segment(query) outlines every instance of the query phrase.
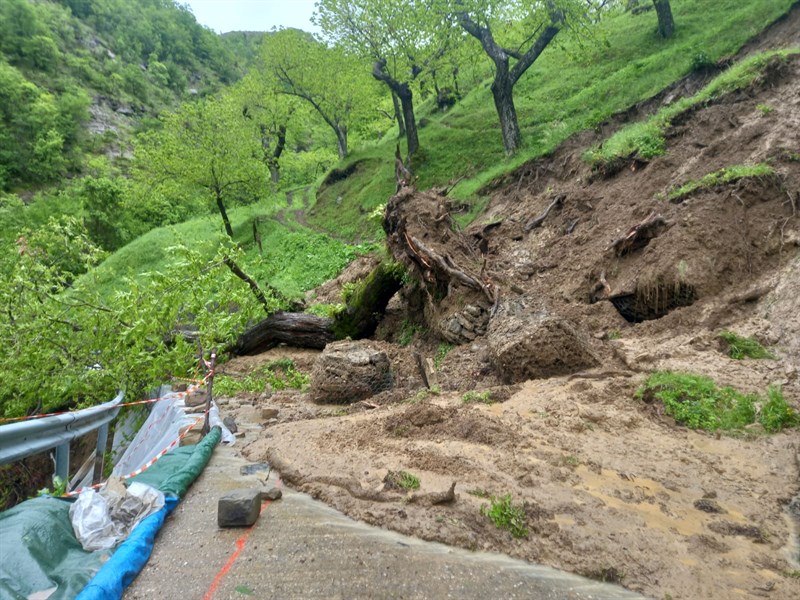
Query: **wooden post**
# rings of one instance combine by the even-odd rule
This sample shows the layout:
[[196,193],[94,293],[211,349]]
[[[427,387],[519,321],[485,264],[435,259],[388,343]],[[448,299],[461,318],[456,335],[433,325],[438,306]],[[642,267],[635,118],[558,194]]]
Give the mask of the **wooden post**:
[[92,484],[97,484],[103,479],[104,461],[105,449],[107,444],[109,428],[109,424],[107,423],[98,428],[98,433],[94,465],[93,478]]
[[206,378],[207,396],[206,400],[205,417],[204,424],[201,433],[203,437],[210,432],[210,410],[213,397],[212,393],[214,374],[216,363],[216,351],[212,350]]

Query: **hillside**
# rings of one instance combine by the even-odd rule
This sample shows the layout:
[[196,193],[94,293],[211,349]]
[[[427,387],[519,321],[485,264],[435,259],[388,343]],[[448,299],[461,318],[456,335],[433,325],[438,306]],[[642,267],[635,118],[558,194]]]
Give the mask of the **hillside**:
[[[461,230],[452,218],[460,203],[438,192],[405,188],[389,199],[384,221],[389,248],[421,285],[409,284],[392,302],[368,349],[389,355],[395,385],[349,405],[326,403],[327,381],[318,354],[278,347],[261,356],[235,358],[223,368],[234,382],[248,373],[254,383],[265,366],[287,358],[312,375],[309,391],[245,391],[224,403],[223,412],[264,428],[243,452],[250,460],[274,465],[288,484],[366,522],[466,548],[495,550],[623,585],[656,598],[720,598],[763,595],[790,600],[799,595],[800,470],[796,445],[800,403],[800,324],[795,311],[800,281],[800,166],[797,122],[800,73],[798,25],[798,10],[747,45],[720,76],[689,79],[602,127],[570,137],[547,156],[526,163],[491,185],[489,202],[477,221]],[[316,294],[328,300],[365,270],[360,263]],[[416,366],[415,352],[436,364],[436,385],[427,386]],[[405,471],[418,479],[419,493],[403,492],[394,476]],[[425,501],[426,493],[441,496],[455,482],[455,502]],[[483,288],[469,285],[468,277],[483,281]]]
[[[132,397],[167,379],[194,376],[198,351],[221,350],[214,388],[223,413],[244,424],[243,455],[278,469],[285,483],[368,523],[466,548],[491,550],[622,585],[656,598],[725,598],[756,595],[788,600],[800,597],[800,459],[796,449],[800,418],[800,329],[796,298],[800,285],[800,84],[800,4],[791,0],[724,1],[674,0],[676,37],[659,39],[653,12],[631,13],[619,3],[585,36],[569,35],[547,50],[515,91],[523,144],[513,157],[505,153],[491,97],[489,64],[477,53],[459,73],[463,93],[451,107],[440,108],[428,82],[415,82],[421,146],[409,162],[409,178],[397,164],[390,96],[354,77],[374,106],[357,115],[348,156],[334,164],[337,137],[314,109],[285,103],[286,86],[265,101],[259,74],[214,96],[196,99],[187,79],[144,112],[189,99],[157,122],[142,121],[130,181],[122,146],[114,160],[96,160],[60,191],[29,197],[41,181],[31,173],[7,170],[6,186],[21,193],[0,199],[6,258],[0,262],[0,336],[12,356],[0,381],[0,414],[11,418],[96,403],[124,385]],[[320,326],[379,295],[368,287],[378,264],[393,271],[400,292],[368,314],[380,323],[367,339],[332,342],[323,352],[280,345],[256,356],[231,356],[241,332],[277,311],[306,302],[303,318]],[[20,56],[4,71],[43,101],[87,108],[102,89],[60,95]],[[75,155],[74,165],[54,161],[46,183],[80,171],[84,141],[75,127],[49,157]],[[79,2],[38,3],[82,32],[102,20],[80,17]],[[256,35],[228,36],[242,66],[257,57]],[[281,43],[325,53],[319,42],[291,31]],[[235,75],[201,61],[211,88]],[[271,163],[281,138],[299,165]],[[128,90],[116,97],[122,107],[145,101]],[[174,16],[192,17],[169,2],[151,1]],[[287,137],[284,118],[298,115],[301,126]]]
[[180,101],[209,94],[234,81],[241,73],[234,65],[233,55],[216,34],[197,24],[189,9],[164,0],[108,0],[101,2],[74,0],[31,2],[24,0],[4,0],[0,5],[0,77],[3,83],[0,93],[0,121],[4,130],[0,138],[0,191],[40,190],[46,185],[61,185],[62,178],[87,172],[91,157],[104,156],[114,160],[129,158],[131,135],[135,130],[149,126],[162,110],[174,108]]

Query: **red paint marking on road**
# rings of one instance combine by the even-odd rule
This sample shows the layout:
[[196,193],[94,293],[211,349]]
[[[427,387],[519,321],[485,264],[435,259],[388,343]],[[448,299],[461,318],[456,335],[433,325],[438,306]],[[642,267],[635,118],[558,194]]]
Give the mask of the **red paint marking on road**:
[[[255,525],[254,524],[243,534],[235,542],[236,549],[225,564],[216,575],[211,585],[202,600],[211,600],[218,589],[223,579],[227,574],[243,550],[248,539]],[[262,505],[260,515],[273,502],[267,499]]]

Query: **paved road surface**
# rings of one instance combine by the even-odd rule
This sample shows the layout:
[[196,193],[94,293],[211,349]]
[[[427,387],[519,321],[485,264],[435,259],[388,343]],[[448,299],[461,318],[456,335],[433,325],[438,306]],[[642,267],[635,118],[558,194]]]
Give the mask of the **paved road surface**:
[[284,489],[283,499],[270,504],[252,529],[221,530],[216,525],[216,500],[228,490],[261,485],[257,475],[240,476],[240,467],[249,463],[236,456],[235,448],[217,447],[210,463],[160,532],[150,562],[124,595],[125,600],[179,599],[183,600],[272,599],[461,599],[602,600],[643,598],[636,594],[544,567],[537,567],[496,554],[470,552],[419,540],[358,523],[306,495]]

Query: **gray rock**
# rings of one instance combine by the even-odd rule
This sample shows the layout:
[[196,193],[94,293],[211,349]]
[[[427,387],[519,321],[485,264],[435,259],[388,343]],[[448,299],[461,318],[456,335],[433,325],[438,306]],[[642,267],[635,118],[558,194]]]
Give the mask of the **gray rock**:
[[262,490],[255,488],[235,490],[224,495],[218,500],[218,526],[226,528],[239,527],[248,527],[254,524],[259,516],[261,508]]
[[273,500],[271,501],[279,500],[282,496],[282,491],[278,488],[274,487],[266,491],[261,493],[262,500]]
[[362,400],[393,387],[393,381],[390,362],[386,353],[367,341],[352,341],[347,340],[328,344],[317,360],[311,374],[310,396],[315,402],[328,403],[350,403]]
[[237,433],[238,427],[233,416],[227,416],[223,419],[223,423],[228,430],[232,433]]

